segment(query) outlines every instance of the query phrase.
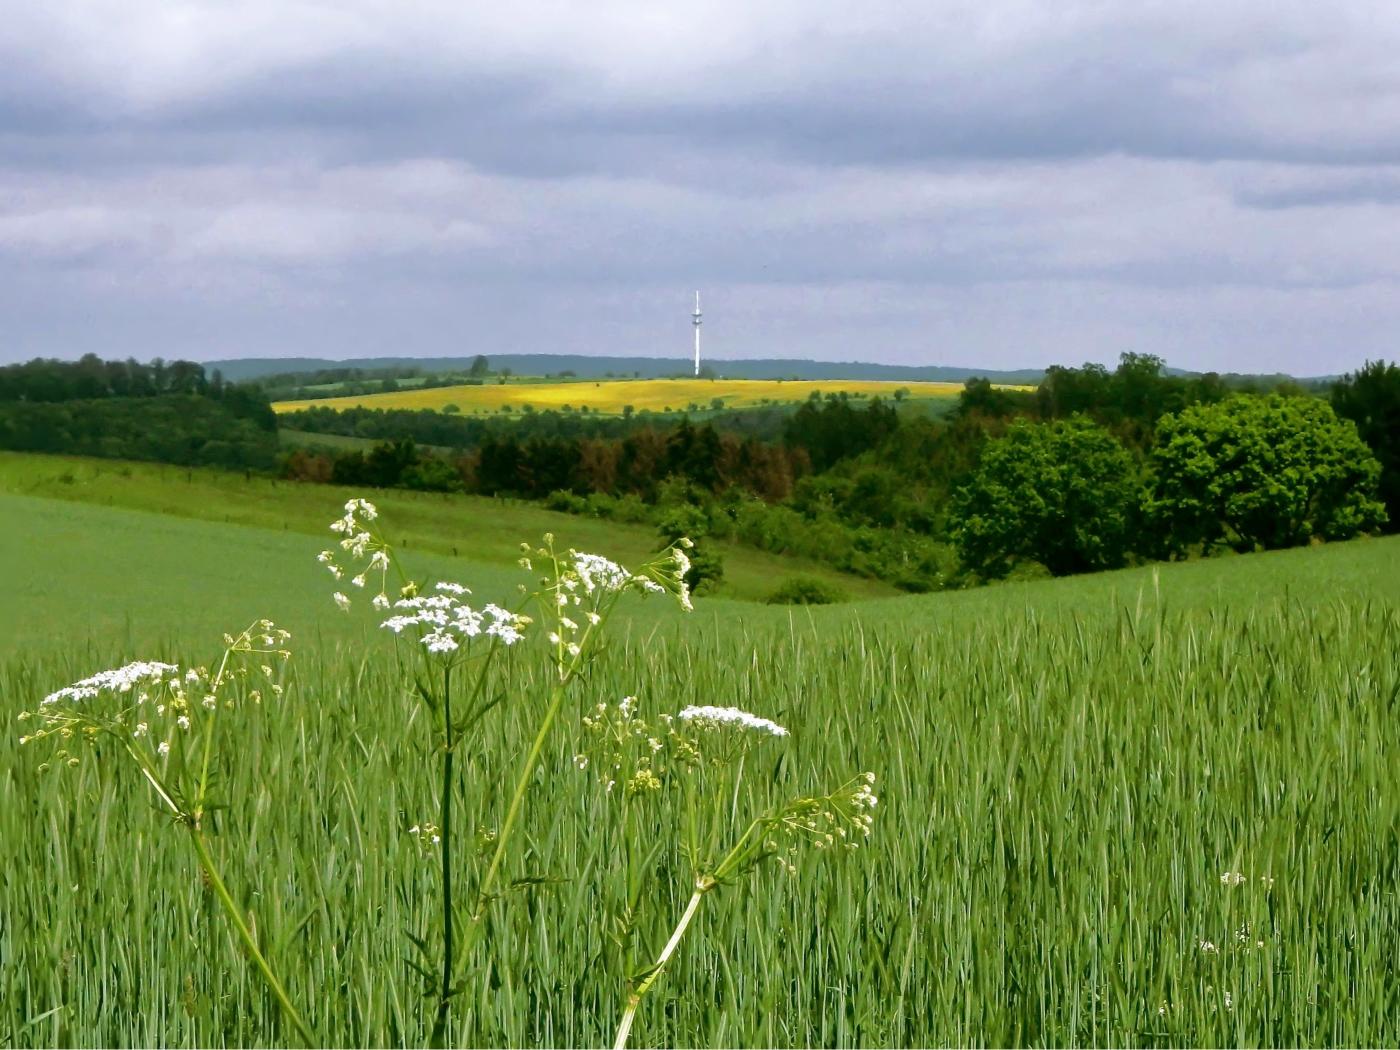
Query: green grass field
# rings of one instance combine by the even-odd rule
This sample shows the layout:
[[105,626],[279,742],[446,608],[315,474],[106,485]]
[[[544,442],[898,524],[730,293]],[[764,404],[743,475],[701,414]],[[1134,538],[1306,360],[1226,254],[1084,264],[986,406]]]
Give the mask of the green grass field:
[[[24,495],[268,529],[318,537],[300,540],[300,549],[316,550],[324,545],[326,508],[337,506],[360,491],[330,486],[311,486],[230,472],[83,458],[0,452],[0,494]],[[408,550],[470,558],[477,563],[510,567],[518,557],[520,541],[551,531],[583,550],[606,549],[626,561],[642,561],[656,549],[658,541],[652,528],[554,512],[527,502],[473,496],[393,491],[374,496],[393,517],[397,541]],[[834,572],[808,561],[776,556],[738,545],[717,544],[726,573],[718,595],[745,600],[760,600],[791,574],[814,576],[833,584],[854,598],[896,594],[889,584]],[[139,535],[147,519],[135,518],[123,529]],[[98,548],[120,537],[93,538]],[[193,549],[190,558],[202,560]]]
[[[625,985],[604,919],[619,855],[609,800],[572,766],[582,709],[629,693],[671,712],[687,704],[738,704],[789,726],[788,759],[748,787],[759,800],[867,768],[878,772],[881,801],[869,847],[849,856],[807,855],[794,877],[770,870],[714,897],[637,1021],[632,1045],[1393,1045],[1400,1041],[1400,718],[1400,538],[919,597],[887,598],[805,611],[702,599],[691,617],[635,602],[551,739],[530,796],[511,876],[546,880],[497,902],[450,1035],[454,1045],[610,1045]],[[333,609],[310,535],[243,525],[283,505],[245,492],[229,524],[194,509],[222,498],[218,483],[134,475],[147,510],[9,494],[0,497],[0,565],[8,590],[0,616],[0,697],[12,713],[60,685],[129,658],[208,659],[222,631],[264,612],[294,629],[293,671],[286,698],[247,725],[223,788],[239,804],[222,816],[214,842],[228,879],[323,1041],[344,1045],[421,1045],[426,1038],[420,982],[405,965],[404,931],[431,934],[437,875],[405,833],[438,804],[426,733],[385,634]],[[275,1006],[241,957],[182,843],[128,766],[92,761],[48,774],[14,727],[0,742],[0,1041],[6,1046],[281,1044]],[[467,828],[492,828],[544,687],[523,651],[509,702],[469,756],[461,808]],[[408,547],[418,571],[451,574],[490,596],[507,593],[517,573],[479,537],[537,521],[472,521],[469,559]],[[638,930],[650,947],[664,940],[688,893],[668,852],[657,864],[672,889],[647,899]],[[430,500],[403,499],[387,512],[412,537],[428,530]],[[308,487],[296,521],[330,520],[342,494]],[[607,528],[576,543],[630,557]],[[645,841],[666,841],[667,826],[643,826]],[[6,479],[35,469],[0,460]]]

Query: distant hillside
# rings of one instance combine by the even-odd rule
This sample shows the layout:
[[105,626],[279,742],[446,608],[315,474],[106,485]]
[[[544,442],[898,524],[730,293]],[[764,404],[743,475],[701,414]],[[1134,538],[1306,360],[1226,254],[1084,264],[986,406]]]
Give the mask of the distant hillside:
[[[1037,384],[1044,374],[1041,369],[993,370],[954,366],[909,366],[868,363],[775,359],[735,360],[712,359],[702,362],[720,377],[743,379],[858,380],[960,382],[975,375],[1006,384]],[[540,375],[572,372],[582,378],[626,377],[655,378],[689,374],[689,363],[681,358],[611,357],[542,354],[487,355],[493,372],[508,368],[517,375]],[[217,368],[227,380],[242,381],[277,374],[349,367],[369,370],[394,367],[416,367],[428,372],[466,371],[475,357],[429,357],[391,357],[339,360],[300,357],[284,358],[254,358],[212,361],[205,364],[210,373]]]

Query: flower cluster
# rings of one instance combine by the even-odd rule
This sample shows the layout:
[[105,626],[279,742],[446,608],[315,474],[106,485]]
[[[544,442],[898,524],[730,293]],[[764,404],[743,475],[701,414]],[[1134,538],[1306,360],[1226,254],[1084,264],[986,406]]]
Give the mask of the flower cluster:
[[49,694],[40,703],[46,706],[64,702],[71,703],[92,699],[105,692],[118,693],[128,693],[135,687],[145,683],[159,683],[163,677],[178,676],[179,668],[175,665],[154,661],[136,661],[119,668],[103,671]]
[[624,794],[629,797],[660,790],[668,774],[673,751],[669,745],[673,740],[670,715],[662,715],[656,727],[637,713],[637,697],[627,696],[614,706],[601,702],[582,720],[587,750],[574,756],[574,765],[580,770],[591,769],[609,794],[620,780],[624,785]]
[[669,593],[687,610],[693,609],[685,577],[690,561],[682,548],[690,543],[683,539],[634,572],[603,556],[570,549],[561,554],[555,549],[553,535],[546,534],[540,547],[521,544],[520,567],[532,572],[537,564],[549,570],[540,580],[535,594],[548,627],[546,632],[559,674],[567,678],[577,671],[591,642],[624,593],[633,592],[643,595]]
[[857,838],[869,837],[873,823],[873,811],[879,801],[873,790],[875,776],[873,772],[864,772],[825,797],[801,800],[791,805],[774,821],[773,830],[786,835],[795,842],[805,842],[818,849],[839,846],[852,850],[857,849]]
[[394,602],[394,608],[401,610],[380,625],[398,635],[407,629],[417,629],[421,642],[430,653],[443,654],[454,652],[477,637],[484,636],[495,639],[506,645],[511,645],[521,640],[530,619],[490,603],[477,610],[462,599],[471,592],[461,584],[441,581],[435,585],[436,594],[408,596]]
[[[1235,887],[1243,885],[1249,881],[1249,876],[1237,871],[1226,871],[1221,874],[1220,879],[1221,884],[1228,887]],[[1272,876],[1266,874],[1254,876],[1255,884],[1267,891],[1273,887],[1275,880]]]
[[778,737],[788,736],[788,730],[770,720],[733,707],[701,706],[688,706],[681,711],[677,717],[682,721],[691,723],[699,728],[712,730],[716,729],[733,728],[767,734]]
[[284,659],[290,635],[267,620],[259,620],[237,636],[225,635],[226,654],[215,673],[202,666],[185,669],[159,661],[138,661],[93,675],[44,696],[37,711],[20,713],[20,721],[38,723],[33,732],[20,738],[22,744],[54,736],[64,744],[55,756],[71,766],[79,761],[66,747],[73,743],[91,743],[104,734],[119,737],[136,760],[149,764],[170,754],[171,748],[209,712],[236,706],[239,694],[231,687],[235,682],[246,683],[257,673],[266,680],[243,690],[241,696],[254,703],[261,703],[263,687],[278,696],[283,688],[272,665],[259,662],[255,667],[231,658],[253,654]]
[[[334,550],[323,550],[317,558],[337,581],[342,580],[349,574],[351,587],[366,588],[370,573],[378,573],[378,591],[370,601],[375,609],[389,609],[390,602],[387,593],[387,576],[390,565],[389,547],[372,524],[378,517],[378,510],[372,502],[357,498],[346,501],[344,515],[329,525],[331,531],[341,536],[339,543],[341,549],[353,561],[365,564],[344,566],[338,562]],[[353,602],[344,592],[338,591],[331,596],[339,608],[347,612]]]

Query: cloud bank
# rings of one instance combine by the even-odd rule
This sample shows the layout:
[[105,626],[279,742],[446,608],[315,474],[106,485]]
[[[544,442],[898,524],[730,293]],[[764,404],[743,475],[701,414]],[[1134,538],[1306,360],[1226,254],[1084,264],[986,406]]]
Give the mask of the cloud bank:
[[1124,350],[1158,353],[1181,367],[1321,374],[1396,355],[1400,267],[1400,10],[1390,4],[1232,3],[705,4],[577,4],[48,2],[7,13],[0,38],[0,356],[349,356],[532,352],[687,355],[690,294],[705,291],[708,351],[718,357],[806,357],[1009,367],[1113,360]]

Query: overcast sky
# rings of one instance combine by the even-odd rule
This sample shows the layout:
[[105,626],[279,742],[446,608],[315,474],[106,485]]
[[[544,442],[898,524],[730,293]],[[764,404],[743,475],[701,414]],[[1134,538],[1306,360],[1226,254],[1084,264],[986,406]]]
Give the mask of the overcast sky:
[[0,28],[0,361],[36,356],[353,356],[544,352],[686,356],[693,289],[704,292],[706,351],[717,357],[786,357],[1007,367],[1114,360],[1124,350],[1158,353],[1181,368],[1318,374],[1400,354],[1400,4],[1299,2],[1037,3],[556,3],[47,0],[7,6]]

